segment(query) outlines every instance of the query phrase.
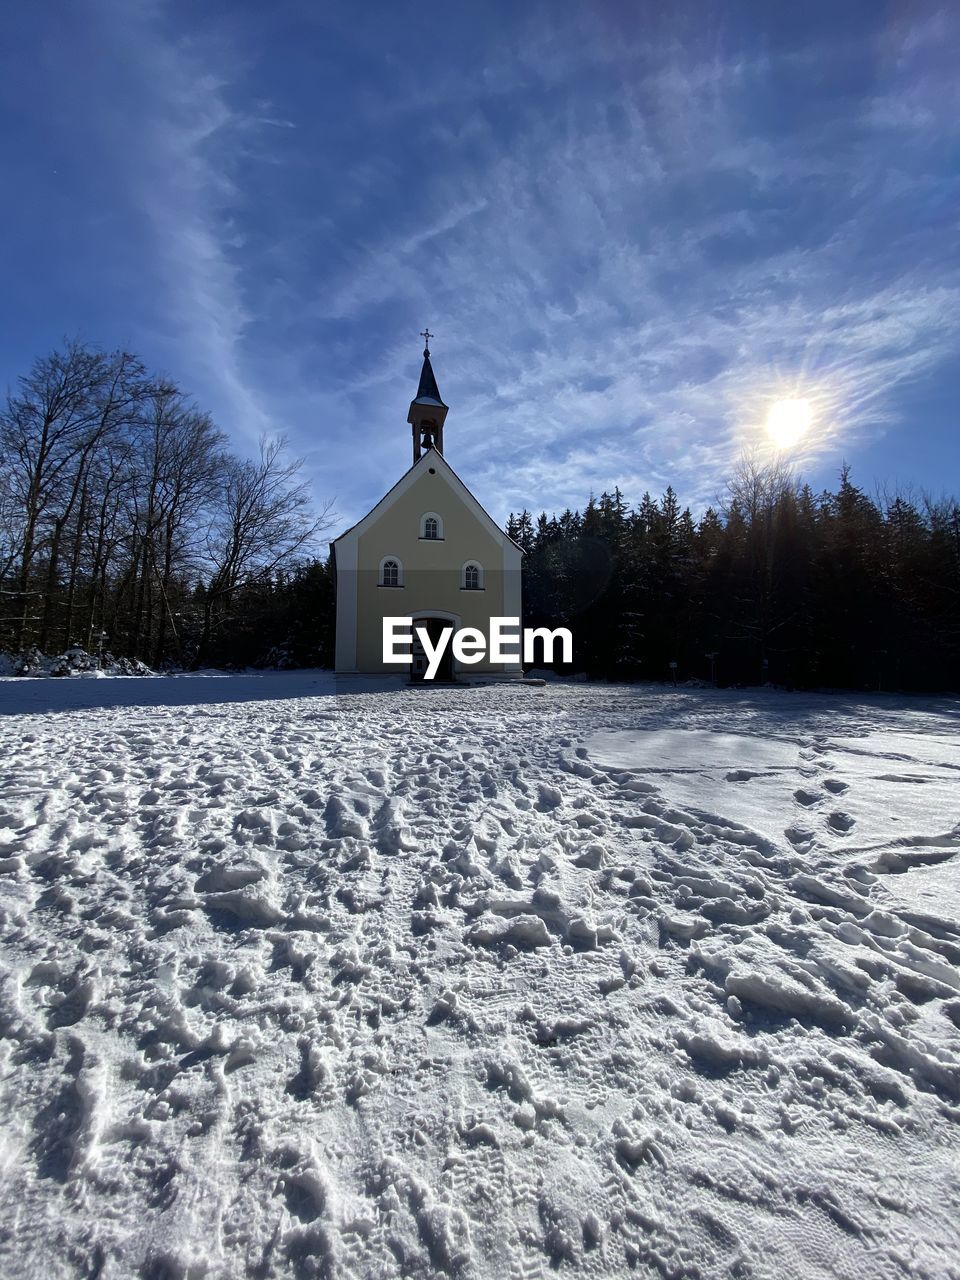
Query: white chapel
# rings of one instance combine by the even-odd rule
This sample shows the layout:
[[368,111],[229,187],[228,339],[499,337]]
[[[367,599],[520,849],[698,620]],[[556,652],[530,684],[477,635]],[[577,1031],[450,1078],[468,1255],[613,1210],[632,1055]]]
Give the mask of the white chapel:
[[[412,465],[368,514],[332,543],[336,580],[336,673],[410,673],[413,680],[422,679],[427,665],[423,647],[413,638],[411,667],[388,665],[383,661],[383,617],[406,616],[425,629],[432,645],[443,627],[475,627],[487,635],[491,617],[521,617],[521,549],[486,512],[445,458],[444,428],[449,407],[442,400],[431,362],[427,332],[419,385],[406,417],[412,431]],[[437,680],[455,680],[460,671],[521,675],[520,658],[496,665],[485,660],[467,667],[457,661],[448,644]]]

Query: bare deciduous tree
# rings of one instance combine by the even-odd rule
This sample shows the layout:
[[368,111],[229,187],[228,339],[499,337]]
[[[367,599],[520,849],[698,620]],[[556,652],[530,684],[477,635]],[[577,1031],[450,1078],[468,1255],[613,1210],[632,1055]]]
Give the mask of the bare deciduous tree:
[[23,523],[17,589],[22,599],[17,641],[22,645],[29,621],[28,582],[38,555],[46,560],[45,582],[40,597],[38,641],[42,648],[49,638],[52,598],[57,579],[64,535],[83,492],[90,463],[99,445],[134,418],[145,388],[145,370],[137,358],[124,351],[108,354],[73,343],[37,362],[30,374],[21,381],[19,394],[10,398],[0,418],[0,448],[11,466],[14,487],[20,499]]
[[183,661],[185,630],[191,652],[229,615],[238,591],[253,586],[261,599],[280,584],[282,571],[309,556],[327,513],[316,516],[298,463],[285,458],[282,442],[263,443],[257,461],[241,460],[226,452],[224,434],[170,380],[149,376],[139,360],[126,352],[105,353],[72,341],[36,363],[0,412],[0,589],[5,606],[0,617],[0,646],[83,644],[89,649],[107,634],[112,649],[161,665],[172,647]]
[[260,442],[260,458],[254,461],[223,457],[222,496],[219,509],[207,533],[205,557],[208,568],[201,651],[205,651],[215,627],[230,611],[233,596],[241,585],[261,581],[306,559],[315,550],[318,536],[329,523],[329,505],[316,515],[308,485],[302,478],[302,462],[285,457],[286,441],[282,438],[269,440],[264,437]]

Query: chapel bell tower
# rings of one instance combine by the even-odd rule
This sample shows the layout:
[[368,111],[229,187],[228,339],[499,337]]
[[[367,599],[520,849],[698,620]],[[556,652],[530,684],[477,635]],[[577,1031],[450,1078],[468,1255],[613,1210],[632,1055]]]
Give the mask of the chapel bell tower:
[[424,359],[416,398],[411,402],[407,421],[412,425],[413,461],[418,461],[422,453],[432,446],[443,454],[443,427],[448,408],[442,401],[430,360],[429,339],[433,336],[427,328],[420,334],[425,338]]

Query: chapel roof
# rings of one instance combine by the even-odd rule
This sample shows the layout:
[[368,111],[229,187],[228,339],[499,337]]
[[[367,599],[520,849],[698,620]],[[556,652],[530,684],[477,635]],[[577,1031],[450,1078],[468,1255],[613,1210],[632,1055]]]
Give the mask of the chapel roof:
[[417,394],[413,402],[414,404],[431,405],[447,408],[441,398],[436,379],[430,360],[429,350],[425,348],[423,362]]
[[366,515],[332,541],[330,545],[335,554],[337,544],[358,531],[363,524],[389,502],[397,490],[408,483],[414,472],[430,469],[442,467],[450,476],[468,501],[488,524],[492,533],[522,550],[519,546],[496,522],[482,506],[450,464],[432,445],[422,455]]

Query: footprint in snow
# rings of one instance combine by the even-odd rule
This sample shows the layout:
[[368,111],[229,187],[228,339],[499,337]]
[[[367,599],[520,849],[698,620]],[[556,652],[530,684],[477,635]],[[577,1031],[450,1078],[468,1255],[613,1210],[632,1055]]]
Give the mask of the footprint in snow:
[[813,830],[794,827],[785,828],[784,834],[788,841],[796,848],[805,853],[814,839],[815,834]]
[[794,792],[794,798],[797,802],[805,807],[810,807],[817,804],[823,798],[820,793],[808,791],[801,788]]
[[564,800],[561,791],[549,785],[541,783],[538,787],[539,798],[535,805],[536,809],[542,812],[548,812],[560,806]]
[[842,794],[849,789],[849,785],[841,780],[832,778],[828,778],[823,781],[823,786],[831,793],[837,795]]
[[828,825],[835,831],[839,833],[847,833],[855,824],[855,819],[850,815],[842,811],[835,811],[828,816]]

